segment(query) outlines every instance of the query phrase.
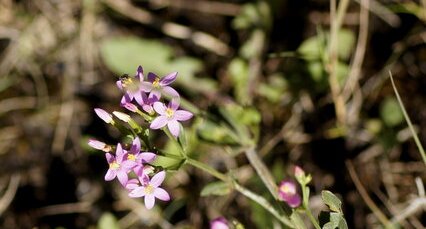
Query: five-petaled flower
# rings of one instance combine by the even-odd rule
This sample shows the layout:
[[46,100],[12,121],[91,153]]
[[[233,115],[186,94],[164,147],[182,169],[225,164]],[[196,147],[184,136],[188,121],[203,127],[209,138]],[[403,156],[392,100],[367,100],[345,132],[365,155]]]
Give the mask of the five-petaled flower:
[[142,88],[145,92],[150,93],[148,97],[148,98],[153,99],[157,101],[161,98],[162,93],[171,97],[178,97],[179,95],[177,91],[171,87],[169,85],[176,80],[177,74],[179,73],[175,72],[171,73],[161,78],[159,77],[155,74],[150,72],[147,77],[149,82],[142,82]]
[[144,176],[148,175],[145,172],[144,168],[144,164],[149,163],[151,163],[156,158],[156,154],[155,154],[151,152],[141,152],[141,145],[140,140],[137,136],[133,141],[130,149],[127,153],[126,160],[127,161],[123,162],[123,166],[133,170],[137,176]]
[[286,202],[290,207],[294,208],[299,206],[301,202],[301,198],[299,194],[297,192],[297,188],[295,183],[291,181],[285,180],[283,181],[282,181],[279,187],[279,192],[278,194],[280,199]]
[[185,110],[177,110],[179,106],[179,99],[172,99],[166,108],[164,103],[158,102],[154,103],[154,110],[160,115],[153,120],[150,126],[151,129],[158,129],[164,127],[166,124],[170,131],[173,136],[178,137],[180,130],[180,125],[178,121],[185,121],[190,119],[194,115],[190,112]]
[[157,198],[164,201],[168,201],[170,200],[170,196],[169,195],[164,189],[159,187],[164,180],[166,174],[163,170],[154,175],[151,180],[146,179],[139,177],[140,183],[141,181],[141,186],[137,186],[137,187],[132,183],[125,188],[131,189],[132,187],[133,189],[129,194],[130,197],[134,197],[135,198],[140,197],[144,197],[144,202],[147,209],[151,209],[154,205],[155,203],[155,199]]
[[106,158],[109,165],[109,168],[105,176],[105,181],[110,181],[117,177],[120,182],[123,186],[125,186],[128,180],[127,172],[129,171],[128,167],[122,165],[122,163],[126,160],[125,157],[127,156],[125,150],[123,150],[121,144],[119,143],[118,142],[116,150],[116,154],[115,156],[109,153],[106,153]]
[[125,106],[123,104],[130,103],[134,98],[138,103],[142,103],[142,95],[143,91],[142,88],[142,84],[144,79],[143,70],[142,66],[139,66],[137,70],[135,77],[131,77],[126,74],[120,77],[120,78],[116,83],[119,89],[125,92],[121,100],[121,105]]

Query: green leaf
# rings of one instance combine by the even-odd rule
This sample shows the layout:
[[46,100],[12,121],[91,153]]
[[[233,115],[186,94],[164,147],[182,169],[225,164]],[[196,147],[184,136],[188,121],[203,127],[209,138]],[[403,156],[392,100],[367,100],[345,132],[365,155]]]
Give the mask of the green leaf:
[[171,155],[167,156],[157,155],[157,156],[155,160],[152,164],[152,165],[157,166],[159,166],[167,170],[176,170],[180,168],[183,165],[184,161],[182,158]]
[[400,124],[404,121],[404,116],[399,105],[397,100],[392,97],[388,97],[381,103],[380,108],[380,114],[383,121],[386,125],[390,127],[394,127]]
[[327,190],[323,190],[325,191],[322,191],[322,198],[324,203],[329,207],[331,211],[342,213],[341,207],[342,205],[342,203],[338,197],[336,196],[331,192]]
[[108,212],[103,214],[102,215],[99,220],[97,226],[98,229],[120,229],[118,222],[115,216],[112,214]]
[[234,145],[238,143],[238,140],[233,132],[227,127],[222,124],[220,124],[207,120],[204,121],[204,122],[200,124],[199,128],[197,129],[197,133],[198,135],[202,140],[214,143],[228,145]]
[[246,62],[240,58],[234,58],[230,63],[228,67],[228,71],[232,81],[234,85],[234,93],[236,98],[239,103],[243,104],[247,104],[250,100],[248,93],[248,74],[249,76],[248,67],[249,69],[247,62]]
[[228,195],[229,194],[231,190],[230,186],[226,183],[221,181],[216,181],[218,182],[213,182],[206,185],[202,190],[200,195],[203,196],[217,195],[218,196]]
[[106,65],[113,71],[119,74],[128,73],[134,73],[138,65],[143,65],[144,69],[157,72],[157,67],[158,68],[167,64],[172,55],[172,49],[168,46],[160,42],[153,40],[140,39],[140,38],[132,36],[124,36],[122,37],[116,37],[103,40],[101,44],[101,55]]

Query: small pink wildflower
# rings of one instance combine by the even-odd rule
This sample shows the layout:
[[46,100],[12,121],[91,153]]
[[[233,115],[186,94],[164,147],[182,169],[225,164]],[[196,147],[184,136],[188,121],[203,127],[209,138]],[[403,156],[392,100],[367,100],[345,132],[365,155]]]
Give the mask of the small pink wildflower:
[[210,222],[210,229],[229,229],[230,227],[228,226],[229,224],[227,220],[223,217],[219,217],[215,219]]
[[164,180],[166,174],[163,170],[152,177],[152,179],[148,181],[149,180],[142,180],[140,176],[139,178],[140,182],[141,182],[142,186],[135,187],[135,189],[132,183],[129,188],[134,188],[129,194],[129,197],[137,198],[138,197],[144,197],[144,199],[145,205],[147,209],[151,209],[154,205],[155,203],[155,199],[157,198],[164,201],[169,201],[170,197],[168,193],[164,189],[159,187]]
[[128,178],[127,174],[129,170],[129,169],[123,166],[122,167],[122,163],[127,159],[125,159],[126,155],[125,151],[123,150],[120,143],[117,146],[116,152],[116,156],[113,155],[109,153],[106,153],[106,158],[109,165],[109,168],[105,176],[105,181],[110,181],[117,177],[120,183],[124,186],[125,186],[128,180]]
[[289,206],[293,208],[298,207],[301,203],[301,198],[299,194],[297,192],[297,188],[295,183],[291,181],[282,181],[279,187],[279,192],[278,194],[280,199],[286,202]]
[[121,90],[125,92],[121,100],[121,104],[123,105],[124,104],[129,103],[134,99],[138,102],[142,102],[142,83],[144,79],[143,70],[142,66],[139,66],[134,77],[131,77],[126,74],[126,75],[121,76],[119,80],[117,82],[116,80],[117,87]]
[[88,144],[91,147],[95,149],[104,151],[105,152],[110,152],[112,150],[110,146],[103,142],[99,141],[95,139],[89,139]]
[[161,98],[161,94],[163,93],[172,97],[178,97],[179,95],[177,91],[168,85],[175,81],[178,73],[176,72],[171,73],[161,78],[159,77],[155,74],[150,72],[147,77],[149,82],[142,82],[142,87],[145,92],[150,93],[148,97],[149,98],[155,98],[157,102]]
[[178,121],[185,121],[190,119],[194,115],[190,112],[185,110],[177,110],[179,106],[179,99],[172,99],[167,107],[161,102],[154,102],[154,110],[161,116],[159,116],[153,120],[150,126],[151,129],[158,129],[164,127],[166,124],[170,131],[173,136],[178,137],[180,130],[180,125]]
[[295,166],[294,170],[294,174],[297,179],[299,179],[305,176],[305,172],[304,171],[301,167],[297,166]]

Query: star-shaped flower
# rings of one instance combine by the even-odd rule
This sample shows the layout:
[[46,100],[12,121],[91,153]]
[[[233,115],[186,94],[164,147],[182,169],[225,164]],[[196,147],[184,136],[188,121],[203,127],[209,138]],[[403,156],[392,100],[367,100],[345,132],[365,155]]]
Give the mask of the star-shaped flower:
[[166,105],[160,102],[155,102],[153,106],[155,111],[160,115],[151,122],[150,129],[158,129],[164,127],[166,124],[170,131],[173,136],[178,137],[180,130],[180,125],[178,121],[184,121],[188,120],[194,116],[191,112],[184,110],[178,110],[179,104],[179,99],[172,99],[166,108]]
[[169,201],[170,197],[168,193],[164,189],[159,187],[164,180],[166,174],[163,170],[152,177],[152,179],[148,181],[147,180],[143,180],[139,177],[140,183],[141,181],[142,186],[135,187],[133,183],[128,186],[128,188],[134,188],[129,194],[129,196],[135,198],[140,197],[144,197],[144,199],[145,205],[147,209],[151,209],[154,205],[155,203],[155,199],[157,198],[164,201]]

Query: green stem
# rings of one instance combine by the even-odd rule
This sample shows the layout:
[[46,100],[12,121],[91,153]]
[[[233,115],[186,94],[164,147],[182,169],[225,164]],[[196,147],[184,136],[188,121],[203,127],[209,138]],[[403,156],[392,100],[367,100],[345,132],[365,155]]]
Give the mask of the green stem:
[[303,205],[303,207],[308,217],[316,229],[321,229],[321,228],[317,220],[316,219],[313,215],[309,207],[309,197],[307,193],[309,190],[308,186],[307,188],[305,183],[304,185],[303,183],[302,187]]
[[193,159],[187,158],[185,162],[197,168],[202,170],[211,175],[227,183],[230,183],[233,187],[236,190],[243,195],[255,202],[261,206],[275,217],[281,222],[285,225],[290,228],[295,228],[289,219],[289,218],[284,215],[280,215],[280,214],[266,199],[261,196],[256,194],[244,187],[239,184],[226,175],[207,165],[203,163]]

